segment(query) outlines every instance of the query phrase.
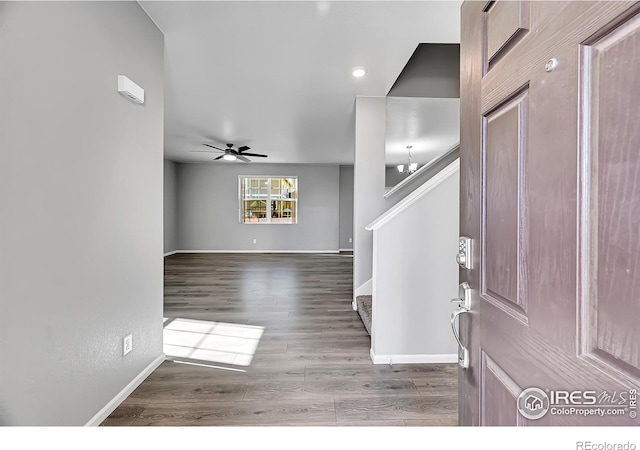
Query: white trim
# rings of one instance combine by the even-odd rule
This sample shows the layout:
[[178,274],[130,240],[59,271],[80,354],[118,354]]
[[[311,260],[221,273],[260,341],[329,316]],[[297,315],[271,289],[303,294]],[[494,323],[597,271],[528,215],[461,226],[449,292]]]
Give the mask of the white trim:
[[453,162],[398,203],[380,216],[367,226],[365,229],[369,231],[376,230],[396,216],[447,179],[459,171],[460,161],[458,158]]
[[146,367],[97,413],[84,425],[87,426],[99,426],[124,400],[159,366],[165,361],[165,355],[161,354]]
[[424,172],[449,156],[449,154],[453,152],[460,147],[459,141],[458,143],[438,157],[430,161],[415,172],[409,176],[393,187],[388,190],[384,193],[384,199],[389,197],[396,192],[400,190],[415,180]]
[[339,252],[346,251],[353,251],[353,248],[348,249],[344,249],[340,248],[342,249],[338,249]]
[[433,364],[458,363],[458,355],[454,354],[427,354],[405,355],[376,355],[371,347],[370,352],[370,356],[374,364],[389,364],[390,360],[392,364]]
[[[374,298],[377,298],[377,290],[378,278],[377,274],[379,261],[378,260],[378,245],[377,232],[374,232],[374,236],[372,250],[372,274],[370,290],[371,290],[372,301],[371,322],[371,347],[374,348],[375,347],[376,337],[377,310],[376,306],[373,301]],[[400,263],[404,263],[404,260],[401,260]]]
[[174,253],[186,254],[191,253],[308,253],[323,254],[328,253],[335,254],[339,253],[339,250],[272,250],[265,249],[261,250],[178,250]]
[[355,312],[357,310],[356,297],[362,295],[372,295],[372,279],[370,279],[367,281],[359,287],[354,290],[352,302],[352,307]]
[[164,253],[164,257],[170,256],[174,254],[178,253],[178,250],[176,250],[166,253]]
[[354,291],[354,300],[357,296],[364,295],[372,295],[372,283],[373,279],[371,278],[359,287]]

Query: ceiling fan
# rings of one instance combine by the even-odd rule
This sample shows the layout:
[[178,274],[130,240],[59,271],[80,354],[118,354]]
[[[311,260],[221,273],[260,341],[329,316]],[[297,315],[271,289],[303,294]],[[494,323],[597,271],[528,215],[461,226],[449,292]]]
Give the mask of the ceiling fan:
[[239,160],[245,162],[251,162],[251,160],[247,158],[247,156],[256,157],[261,157],[265,158],[268,157],[267,155],[254,153],[247,153],[247,150],[250,150],[250,147],[246,146],[239,147],[237,150],[233,148],[233,143],[226,143],[227,148],[225,149],[219,148],[209,144],[202,144],[215,150],[210,150],[190,151],[193,152],[211,152],[216,151],[224,153],[213,159],[214,161],[218,160],[223,159],[227,161],[232,161]]

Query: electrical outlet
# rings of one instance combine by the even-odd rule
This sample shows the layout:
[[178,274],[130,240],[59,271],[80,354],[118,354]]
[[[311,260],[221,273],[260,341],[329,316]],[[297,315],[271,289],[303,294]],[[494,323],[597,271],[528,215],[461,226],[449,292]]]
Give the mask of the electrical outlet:
[[253,244],[256,244],[257,243],[257,239],[254,238],[253,240]]
[[129,334],[123,338],[123,356],[125,356],[132,351],[132,334]]
[[352,238],[349,238],[349,243],[352,243],[353,239],[352,241]]

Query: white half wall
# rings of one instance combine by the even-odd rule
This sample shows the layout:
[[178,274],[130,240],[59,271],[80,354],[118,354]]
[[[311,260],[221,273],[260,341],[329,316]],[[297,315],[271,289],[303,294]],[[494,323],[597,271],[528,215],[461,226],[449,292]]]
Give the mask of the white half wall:
[[458,266],[455,260],[458,246],[459,212],[459,170],[457,161],[449,167],[450,174],[422,196],[408,197],[403,202],[410,205],[403,209],[398,203],[398,215],[389,214],[388,220],[379,220],[379,226],[373,230],[373,261],[372,355],[376,356],[375,363],[387,363],[390,356],[395,362],[450,362],[457,353],[457,346],[450,325],[450,315],[456,306],[449,301],[458,294]]

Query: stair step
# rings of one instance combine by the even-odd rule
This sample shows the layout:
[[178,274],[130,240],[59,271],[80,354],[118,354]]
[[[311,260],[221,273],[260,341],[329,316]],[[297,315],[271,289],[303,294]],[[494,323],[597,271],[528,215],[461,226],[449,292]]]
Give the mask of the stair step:
[[356,304],[357,310],[366,329],[369,335],[371,335],[372,313],[372,295],[361,295],[356,297]]

